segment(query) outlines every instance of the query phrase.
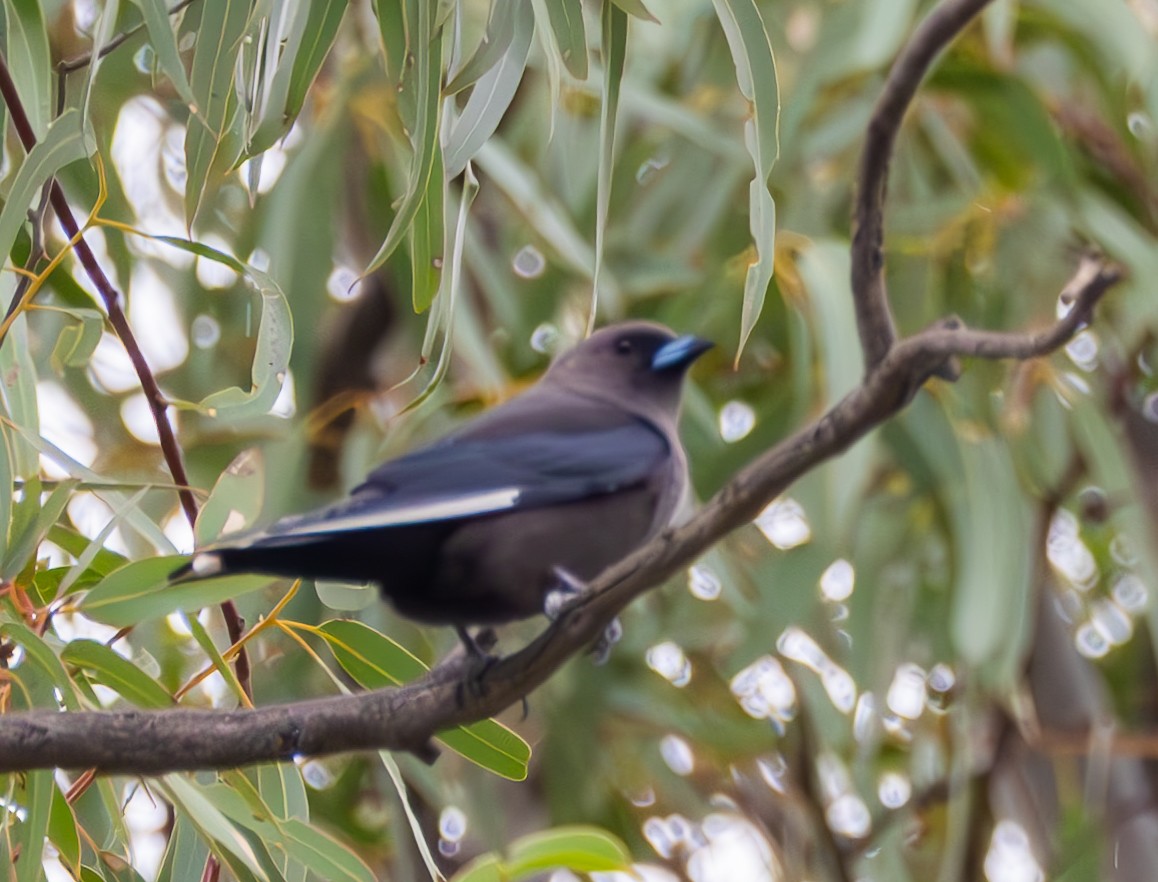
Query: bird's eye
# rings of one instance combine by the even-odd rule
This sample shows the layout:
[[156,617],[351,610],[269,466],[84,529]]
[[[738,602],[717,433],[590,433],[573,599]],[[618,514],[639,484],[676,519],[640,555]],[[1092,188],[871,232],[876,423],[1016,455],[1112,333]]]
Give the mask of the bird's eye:
[[623,338],[618,340],[616,344],[616,351],[622,355],[630,354],[633,350],[633,345],[630,339]]

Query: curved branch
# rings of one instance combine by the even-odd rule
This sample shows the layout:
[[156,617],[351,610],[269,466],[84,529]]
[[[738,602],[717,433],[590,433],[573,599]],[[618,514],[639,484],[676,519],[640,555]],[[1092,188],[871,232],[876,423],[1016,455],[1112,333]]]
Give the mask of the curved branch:
[[896,329],[890,310],[884,276],[883,222],[888,170],[898,132],[905,114],[924,77],[935,59],[953,39],[991,0],[950,0],[938,5],[918,27],[895,61],[868,123],[865,144],[859,168],[853,219],[853,231],[851,281],[859,334],[862,343],[866,372],[870,372],[882,362],[896,340]]
[[795,433],[745,467],[685,525],[670,529],[592,582],[587,593],[529,645],[478,674],[460,654],[405,687],[240,711],[187,710],[54,713],[39,711],[0,716],[0,772],[51,767],[94,767],[104,772],[155,774],[177,770],[231,767],[255,762],[360,749],[409,750],[429,759],[434,751],[429,740],[439,731],[494,715],[522,699],[592,641],[628,602],[687,566],[723,536],[754,519],[761,509],[804,473],[841,452],[902,409],[921,385],[955,357],[1026,358],[1047,354],[1065,343],[1087,320],[1096,302],[1120,276],[1118,268],[1087,256],[1066,289],[1074,298],[1070,313],[1042,333],[999,334],[969,330],[952,320],[915,335],[894,346],[867,379],[813,424]]

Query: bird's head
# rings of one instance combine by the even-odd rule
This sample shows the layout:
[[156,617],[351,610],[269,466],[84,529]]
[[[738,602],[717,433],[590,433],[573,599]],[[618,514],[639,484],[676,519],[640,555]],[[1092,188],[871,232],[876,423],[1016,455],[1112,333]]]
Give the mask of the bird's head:
[[682,381],[689,366],[701,355],[713,346],[712,342],[690,335],[678,336],[665,326],[650,322],[630,321],[605,327],[563,354],[548,371],[549,378],[570,388],[624,404],[631,409],[646,411],[658,406],[673,416],[678,411]]

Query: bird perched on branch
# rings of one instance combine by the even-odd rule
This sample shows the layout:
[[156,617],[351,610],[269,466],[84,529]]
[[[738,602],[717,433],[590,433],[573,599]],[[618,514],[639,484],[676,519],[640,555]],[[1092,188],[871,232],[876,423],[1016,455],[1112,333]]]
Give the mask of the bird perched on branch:
[[454,625],[470,650],[478,651],[464,626],[503,623],[541,613],[551,590],[591,579],[667,527],[688,493],[687,463],[676,429],[685,370],[713,344],[693,336],[678,336],[659,324],[631,321],[604,328],[559,357],[535,386],[431,445],[380,465],[343,501],[309,513],[284,518],[259,532],[227,538],[197,551],[174,578],[201,578],[244,572],[317,579],[375,582],[400,614],[416,621]]

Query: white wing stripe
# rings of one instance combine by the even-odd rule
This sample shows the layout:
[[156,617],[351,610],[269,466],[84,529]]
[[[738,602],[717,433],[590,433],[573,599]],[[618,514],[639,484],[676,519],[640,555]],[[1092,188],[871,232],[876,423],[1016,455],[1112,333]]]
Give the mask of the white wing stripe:
[[[339,532],[381,528],[492,513],[515,508],[521,492],[519,488],[504,488],[465,496],[449,497],[391,509],[381,509],[348,514],[305,527],[297,535],[327,534]],[[291,528],[287,533],[291,535],[298,532]]]

